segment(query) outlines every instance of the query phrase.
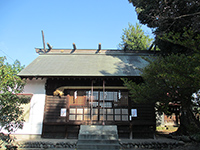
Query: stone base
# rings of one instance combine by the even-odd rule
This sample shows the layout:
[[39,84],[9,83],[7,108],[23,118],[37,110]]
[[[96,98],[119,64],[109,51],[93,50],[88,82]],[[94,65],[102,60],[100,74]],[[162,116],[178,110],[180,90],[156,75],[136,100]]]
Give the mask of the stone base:
[[118,139],[117,125],[81,125],[78,138],[77,148],[80,149],[102,149],[107,150],[105,149],[114,150],[118,150],[120,149],[120,145]]

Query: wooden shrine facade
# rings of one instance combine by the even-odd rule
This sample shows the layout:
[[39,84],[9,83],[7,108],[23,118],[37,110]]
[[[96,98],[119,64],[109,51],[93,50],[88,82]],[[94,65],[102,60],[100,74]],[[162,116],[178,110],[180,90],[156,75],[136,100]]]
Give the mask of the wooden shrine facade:
[[[43,126],[42,137],[47,138],[77,138],[80,126],[81,125],[103,125],[101,124],[110,125],[117,125],[120,138],[152,138],[154,134],[155,126],[155,116],[154,109],[153,105],[147,104],[133,104],[130,99],[128,95],[128,90],[123,85],[123,81],[119,78],[61,78],[53,79],[47,79],[46,88],[46,98],[44,116]],[[62,96],[58,95],[54,95],[56,90],[59,90],[63,92]],[[133,79],[137,82],[141,82],[142,79],[140,77]],[[137,110],[136,114],[133,117],[132,110]]]
[[[156,122],[155,118],[154,105],[150,104],[136,104],[131,100],[127,89],[123,84],[121,78],[128,78],[137,83],[143,82],[140,73],[141,73],[139,68],[145,67],[148,63],[143,57],[149,57],[149,55],[154,55],[154,53],[147,51],[134,51],[112,50],[102,50],[99,46],[99,49],[88,50],[84,49],[51,49],[47,50],[41,49],[35,49],[39,56],[18,74],[22,78],[34,79],[28,85],[29,94],[30,92],[35,90],[34,99],[31,105],[35,105],[36,101],[38,106],[44,107],[44,113],[43,118],[38,121],[36,124],[38,131],[34,133],[40,133],[43,138],[77,138],[80,126],[89,124],[96,125],[117,125],[120,138],[145,138],[153,137],[155,129]],[[37,79],[41,79],[40,83]],[[37,86],[41,88],[37,90]],[[36,98],[40,95],[40,99]],[[32,123],[37,118],[36,116]]]

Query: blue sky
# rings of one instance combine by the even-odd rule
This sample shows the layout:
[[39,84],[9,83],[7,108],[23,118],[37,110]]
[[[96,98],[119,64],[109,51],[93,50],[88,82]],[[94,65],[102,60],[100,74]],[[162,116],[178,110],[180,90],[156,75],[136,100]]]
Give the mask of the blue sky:
[[[121,42],[122,29],[127,28],[129,23],[134,24],[138,22],[134,7],[126,0],[0,0],[0,56],[6,56],[9,63],[13,63],[13,60],[18,59],[21,63],[21,64],[26,66],[34,60],[39,55],[35,52],[35,48],[43,48],[41,30],[44,30],[45,42],[49,42],[54,48],[72,48],[72,43],[75,43],[78,49],[97,49],[98,43],[102,43],[102,49],[118,49],[117,45]],[[151,34],[151,30],[144,26],[142,27],[146,34]]]

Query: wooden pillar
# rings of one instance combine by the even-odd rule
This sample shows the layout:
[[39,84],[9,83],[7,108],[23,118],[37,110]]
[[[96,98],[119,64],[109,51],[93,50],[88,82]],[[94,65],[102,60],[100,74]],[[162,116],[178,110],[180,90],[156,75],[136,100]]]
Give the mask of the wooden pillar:
[[101,124],[105,125],[105,80],[103,80],[103,123]]
[[91,86],[91,124],[94,122],[92,121],[93,119],[93,83],[94,81],[92,79]]

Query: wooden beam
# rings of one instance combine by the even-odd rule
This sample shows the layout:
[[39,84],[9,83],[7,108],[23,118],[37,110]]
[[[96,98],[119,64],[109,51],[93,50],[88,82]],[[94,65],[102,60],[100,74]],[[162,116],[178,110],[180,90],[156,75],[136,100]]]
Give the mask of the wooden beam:
[[97,51],[95,52],[96,54],[100,52],[101,48],[101,43],[99,43]]
[[74,42],[73,45],[73,49],[76,50],[76,46]]
[[154,45],[154,41],[149,48],[148,50],[151,51],[151,50]]
[[47,41],[47,45],[50,51],[52,48],[52,47]]
[[[62,90],[67,89],[77,89],[75,90],[84,89],[91,89],[91,86],[63,86],[56,89]],[[107,90],[109,89],[116,90],[126,90],[127,88],[128,87],[120,86],[105,86],[106,91]],[[101,90],[104,88],[101,86],[93,86],[93,89],[97,90],[97,89]]]
[[73,42],[73,48],[71,52],[69,53],[71,54],[75,52],[76,48],[75,42],[74,44]]
[[98,51],[99,50],[100,52],[101,48],[101,43],[99,43]]
[[42,37],[43,43],[44,53],[46,53],[46,48],[45,44],[44,33],[42,29],[41,33],[42,31]]

